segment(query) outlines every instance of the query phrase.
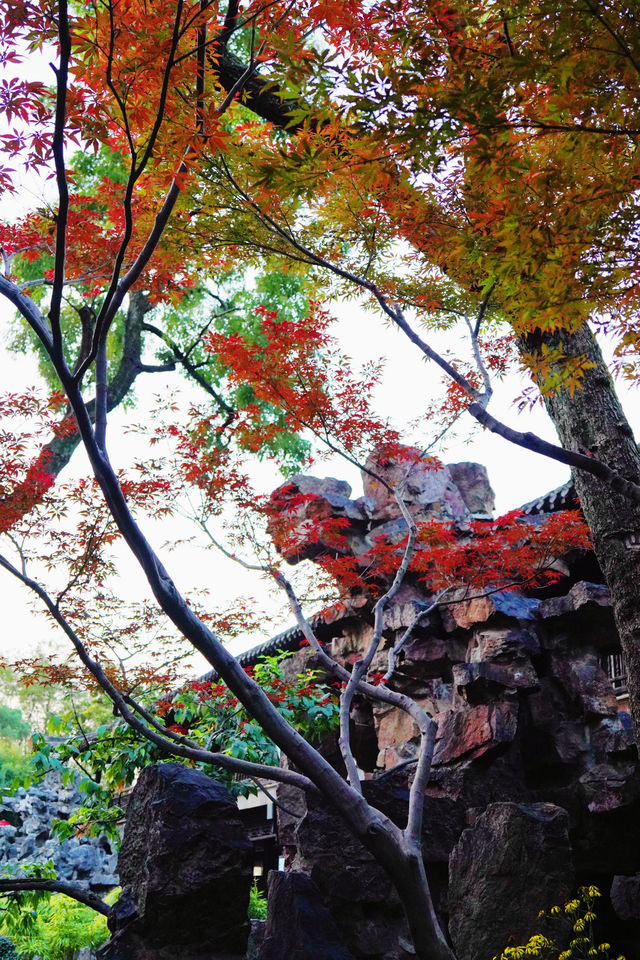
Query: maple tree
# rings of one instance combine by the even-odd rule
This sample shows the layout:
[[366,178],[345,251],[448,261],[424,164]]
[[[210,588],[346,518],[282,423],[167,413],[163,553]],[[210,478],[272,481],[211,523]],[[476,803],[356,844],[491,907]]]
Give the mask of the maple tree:
[[[4,403],[30,419],[26,438],[9,439],[2,477],[2,531],[28,544],[17,565],[3,556],[0,563],[34,592],[67,636],[88,674],[107,694],[121,719],[160,752],[255,777],[266,775],[306,790],[319,789],[389,873],[403,902],[418,957],[452,957],[433,910],[420,849],[422,805],[433,749],[436,724],[414,701],[392,688],[393,661],[380,684],[367,675],[383,637],[384,615],[408,573],[421,574],[434,590],[434,604],[453,602],[441,593],[464,581],[467,591],[495,588],[494,552],[509,544],[508,582],[538,582],[564,543],[586,541],[579,523],[552,521],[545,530],[529,531],[517,518],[480,531],[486,565],[473,564],[477,582],[467,578],[473,543],[457,543],[449,530],[418,528],[398,490],[394,491],[408,530],[402,543],[379,543],[366,565],[378,572],[366,582],[342,545],[343,529],[320,530],[335,546],[323,564],[327,579],[346,591],[356,583],[370,591],[375,622],[371,645],[350,671],[328,657],[305,617],[293,586],[271,555],[253,564],[284,588],[304,636],[340,687],[340,742],[348,780],[342,778],[227,651],[198,603],[187,603],[145,537],[136,516],[167,512],[177,484],[194,485],[202,497],[197,517],[204,532],[227,504],[250,512],[249,526],[266,525],[270,506],[252,495],[241,458],[306,430],[357,463],[371,446],[399,452],[399,438],[367,409],[366,392],[333,349],[322,310],[285,320],[266,306],[251,338],[227,326],[205,339],[223,380],[245,398],[232,417],[222,404],[163,427],[175,444],[175,474],[159,458],[132,477],[118,476],[108,458],[109,354],[120,310],[125,306],[139,336],[153,300],[183,301],[199,277],[284,255],[300,270],[329,271],[343,285],[359,287],[453,383],[454,416],[463,409],[507,438],[607,481],[621,495],[640,501],[638,477],[612,463],[511,430],[490,415],[491,371],[502,372],[515,341],[498,324],[509,321],[521,340],[555,327],[556,297],[579,305],[561,328],[575,334],[596,306],[612,305],[619,291],[619,269],[603,270],[621,201],[606,197],[599,236],[584,226],[597,218],[583,210],[572,223],[569,184],[577,184],[586,148],[569,149],[559,159],[560,188],[541,205],[551,220],[536,253],[553,248],[549,230],[585,231],[589,246],[571,248],[601,268],[577,274],[575,259],[546,255],[535,264],[513,240],[512,204],[523,204],[512,183],[523,150],[533,192],[541,165],[554,159],[543,138],[522,136],[522,129],[576,135],[582,125],[572,86],[559,75],[502,73],[503,51],[513,45],[521,10],[484,4],[380,4],[239,5],[161,0],[143,14],[136,4],[105,2],[80,10],[42,1],[4,11],[0,37],[5,67],[19,67],[24,48],[57,45],[55,89],[9,76],[0,92],[12,130],[1,136],[6,158],[0,184],[12,190],[21,156],[30,169],[53,173],[59,195],[52,214],[36,214],[3,232],[5,259],[0,292],[20,313],[39,342],[62,393],[51,408],[31,395]],[[119,606],[103,584],[110,571],[108,547],[121,537],[144,570],[157,604],[174,630],[209,660],[230,693],[297,769],[283,769],[202,747],[190,725],[167,726],[101,656],[113,638],[89,636]],[[355,694],[398,707],[414,718],[422,737],[403,831],[365,802],[349,740],[349,712]],[[404,315],[411,308],[436,325],[462,316],[471,336],[472,358],[466,369],[436,352]],[[96,479],[72,486],[53,485],[52,452],[40,439],[47,432],[81,437]],[[564,364],[566,353],[543,339],[539,350],[527,352],[545,387],[563,386],[576,397],[593,361]],[[123,157],[122,174],[76,194],[66,152],[107,148]],[[604,66],[575,43],[587,89],[602,83]],[[482,151],[502,165],[503,191],[488,210],[485,187],[497,173]],[[34,558],[62,579],[49,590],[25,571]],[[542,87],[551,109],[573,113],[571,124],[537,117]],[[529,70],[548,24],[541,14],[530,34]],[[625,346],[631,345],[632,292],[623,309]],[[545,86],[570,90],[567,103],[554,106]],[[41,532],[53,515],[56,533],[42,547]],[[37,278],[19,272],[25,261],[45,268]],[[71,505],[83,517],[74,530],[65,529]],[[542,213],[528,201],[533,239]],[[630,199],[635,181],[631,160],[623,196]],[[78,297],[72,323],[65,311],[66,297]],[[515,106],[504,101],[510,90],[525,91]],[[286,524],[273,532],[281,546],[290,534]],[[604,174],[594,187],[593,204],[604,190]],[[586,104],[599,116],[609,101]],[[572,38],[582,27],[569,17]]]
[[[639,57],[634,12],[623,3],[502,4],[483,2],[352,4],[338,11],[322,9],[323,43],[307,42],[321,14],[317,4],[296,9],[296,22],[303,39],[295,57],[284,43],[268,69],[281,84],[283,107],[277,122],[292,135],[287,139],[258,140],[206,164],[199,193],[201,228],[272,251],[334,276],[334,290],[360,289],[449,380],[450,399],[444,418],[449,424],[463,412],[507,440],[570,465],[598,557],[607,580],[629,674],[630,700],[637,732],[640,727],[640,651],[636,639],[640,615],[637,602],[638,555],[633,546],[638,524],[640,457],[593,330],[604,331],[615,349],[611,370],[635,381],[637,346],[637,232],[638,140],[637,90]],[[538,385],[521,399],[524,405],[542,396],[563,445],[549,444],[498,421],[490,410],[492,379],[516,361],[529,370]],[[436,351],[429,332],[444,329],[456,340],[456,325],[470,338],[466,362]],[[221,192],[236,216],[230,225],[206,199]]]

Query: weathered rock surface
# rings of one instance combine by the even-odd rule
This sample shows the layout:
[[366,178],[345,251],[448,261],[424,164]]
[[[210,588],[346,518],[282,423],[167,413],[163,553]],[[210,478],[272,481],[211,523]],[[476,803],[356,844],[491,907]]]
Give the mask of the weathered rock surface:
[[[614,877],[640,875],[640,770],[629,717],[620,698],[624,683],[617,682],[615,694],[606,670],[619,670],[615,630],[607,587],[598,581],[598,564],[583,551],[574,551],[552,561],[558,580],[531,595],[512,589],[471,597],[465,588],[419,622],[399,658],[392,685],[415,699],[439,724],[434,760],[426,797],[425,854],[439,911],[446,920],[447,900],[446,860],[466,827],[481,825],[494,804],[554,805],[567,811],[572,850],[580,882],[597,883],[607,892]],[[361,876],[352,876],[343,864],[350,839],[306,807],[300,825],[283,832],[290,864],[313,875],[342,934],[356,956],[355,942],[384,936],[369,921],[366,904],[384,896],[384,883],[360,859]],[[469,519],[489,516],[494,500],[484,471],[475,464],[440,465],[414,457],[409,449],[403,462],[390,464],[380,450],[367,463],[391,485],[404,482],[404,498],[417,520],[444,519],[463,537],[472,535]],[[417,726],[405,712],[377,703],[368,713],[358,704],[353,710],[352,725],[359,766],[378,781],[364,788],[385,796],[389,815],[399,823],[419,744]],[[345,540],[358,558],[381,537],[397,545],[407,529],[396,502],[385,485],[365,475],[365,497],[358,501],[329,500],[347,494],[328,485],[325,491],[301,481],[301,487],[324,497],[323,504],[310,508],[347,522]],[[383,640],[371,669],[385,672],[390,648],[433,598],[428,584],[410,571],[393,603],[385,611]],[[341,633],[332,624],[331,653],[348,667],[363,655],[372,634],[371,605],[357,592],[360,608],[344,617]],[[517,894],[509,871],[501,882],[497,872],[492,881],[496,902],[522,900],[537,914],[546,898],[536,889]],[[627,943],[640,943],[640,919],[623,919],[625,951],[616,947],[615,931],[606,931],[616,950],[637,960]],[[351,914],[341,901],[342,890],[350,890],[356,905]],[[393,946],[379,939],[377,956],[392,956]],[[520,943],[529,929],[524,921],[512,931]],[[482,956],[488,960],[507,942],[504,938]],[[478,917],[479,927],[491,927],[491,921]],[[397,799],[389,801],[390,784]]]
[[[298,817],[290,816],[282,810],[278,811],[279,831],[289,855],[287,868],[304,873],[314,882],[344,942],[354,957],[369,960],[406,960],[406,956],[399,944],[399,938],[407,936],[407,926],[396,895],[386,874],[360,842],[354,838],[340,819],[316,796],[301,797],[300,792],[281,785],[278,789],[278,796],[288,810],[297,811]],[[365,788],[368,798],[378,793],[375,783],[366,783]]]
[[416,519],[424,520],[438,518],[445,519],[460,518],[470,515],[460,492],[447,467],[434,458],[421,458],[418,448],[405,448],[403,459],[390,461],[384,451],[374,451],[367,460],[365,466],[367,471],[362,473],[365,496],[375,503],[375,517],[381,520],[391,520],[401,516],[401,511],[391,490],[371,474],[375,474],[393,489],[402,489],[403,498]]
[[131,797],[124,836],[118,863],[123,892],[114,911],[112,923],[113,937],[99,953],[101,960],[209,960],[244,957],[248,936],[247,908],[251,881],[251,849],[237,815],[236,804],[226,789],[203,773],[174,764],[159,764],[144,769]]
[[615,876],[611,888],[611,903],[618,917],[623,920],[640,920],[640,873],[632,876]]
[[471,514],[482,517],[492,517],[495,505],[495,495],[491,486],[486,468],[480,464],[472,462],[461,462],[447,465],[452,480],[458,489],[465,505]]
[[539,911],[567,901],[574,888],[571,848],[568,835],[568,816],[565,810],[550,804],[531,804],[499,803],[489,805],[472,827],[464,831],[450,858],[449,906],[450,916],[449,928],[459,960],[486,960],[500,953],[505,946],[523,944],[534,932],[540,932]]
[[[371,551],[381,537],[388,543],[399,543],[406,534],[407,528],[394,493],[385,484],[402,489],[403,498],[416,520],[467,521],[475,517],[489,519],[493,509],[494,497],[484,466],[473,463],[462,463],[446,466],[434,458],[423,458],[417,448],[406,447],[401,462],[389,462],[384,451],[374,451],[367,460],[363,474],[364,496],[352,501],[350,484],[330,477],[322,478],[296,474],[272,493],[269,529],[279,550],[288,562],[295,564],[304,559],[318,559],[329,554],[351,554],[359,558]],[[384,482],[375,478],[372,473],[377,474]],[[340,521],[339,528],[334,524],[335,519]]]
[[586,716],[617,716],[618,707],[615,695],[594,651],[565,651],[552,654],[552,673],[560,682],[568,695],[574,702],[578,701]]
[[269,877],[268,892],[268,912],[264,937],[256,955],[256,960],[353,960],[353,956],[346,947],[328,911],[322,902],[320,891],[310,878],[304,874],[294,871],[287,873],[272,871]]
[[97,892],[104,892],[118,885],[117,867],[117,855],[108,839],[85,836],[73,836],[60,843],[52,831],[53,820],[67,820],[81,804],[81,796],[75,783],[64,786],[60,774],[49,772],[42,782],[34,784],[27,790],[20,788],[12,795],[3,795],[0,805],[0,867],[19,873],[21,863],[53,861],[58,877],[63,880],[82,883]]
[[478,757],[489,750],[514,739],[517,727],[518,704],[509,702],[498,702],[451,710],[436,716],[438,730],[434,758],[434,764],[443,764],[465,756]]

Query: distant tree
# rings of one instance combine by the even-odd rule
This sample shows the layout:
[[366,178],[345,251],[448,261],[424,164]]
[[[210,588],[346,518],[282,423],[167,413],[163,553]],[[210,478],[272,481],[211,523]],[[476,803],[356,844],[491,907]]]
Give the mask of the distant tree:
[[6,739],[14,741],[19,740],[23,740],[30,735],[31,731],[30,724],[25,721],[20,710],[0,704],[0,739]]

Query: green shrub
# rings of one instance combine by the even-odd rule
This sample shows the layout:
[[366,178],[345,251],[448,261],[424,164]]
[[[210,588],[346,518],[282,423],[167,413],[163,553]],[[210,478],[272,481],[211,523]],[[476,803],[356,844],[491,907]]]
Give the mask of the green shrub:
[[15,779],[21,780],[29,775],[31,768],[30,753],[26,752],[25,747],[19,742],[9,739],[0,737],[0,789],[7,790]]
[[250,895],[248,909],[248,918],[251,920],[265,920],[267,915],[267,899],[259,890],[255,881],[250,890]]
[[[32,916],[33,922],[28,924],[19,924],[8,930],[12,937],[15,954],[6,954],[7,960],[15,955],[21,960],[30,960],[35,956],[45,960],[73,960],[74,956],[84,947],[90,946],[95,947],[105,942],[109,935],[105,917],[89,908],[61,894],[57,894],[38,906],[37,913]],[[5,956],[0,952],[0,960]]]
[[19,709],[10,707],[4,704],[0,704],[0,738],[17,741],[27,739],[31,734],[32,730],[30,724],[23,718],[22,713]]

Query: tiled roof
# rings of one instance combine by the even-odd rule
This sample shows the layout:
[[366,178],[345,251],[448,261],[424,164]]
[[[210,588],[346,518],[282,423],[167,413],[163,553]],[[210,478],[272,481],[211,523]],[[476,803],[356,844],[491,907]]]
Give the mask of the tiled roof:
[[[300,628],[296,625],[253,647],[237,655],[236,659],[243,667],[254,666],[262,657],[271,656],[280,652],[296,651],[307,643]],[[310,618],[310,625],[316,634],[326,632],[328,623],[323,616],[317,615]],[[205,682],[215,680],[218,672],[212,670],[200,679]]]
[[578,505],[578,498],[572,481],[571,480],[540,497],[525,504],[520,507],[520,511],[527,515],[536,515],[544,513],[550,513],[568,509],[575,509]]

